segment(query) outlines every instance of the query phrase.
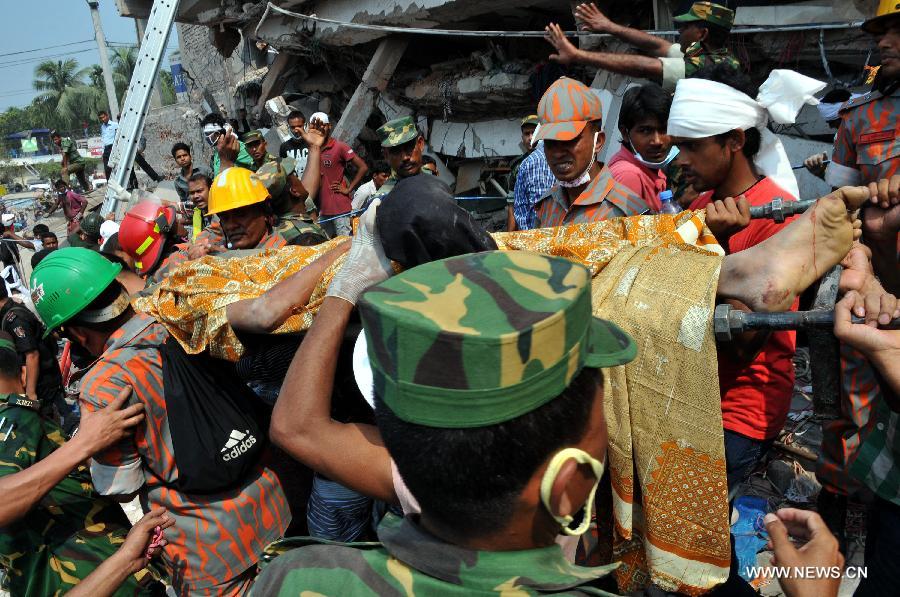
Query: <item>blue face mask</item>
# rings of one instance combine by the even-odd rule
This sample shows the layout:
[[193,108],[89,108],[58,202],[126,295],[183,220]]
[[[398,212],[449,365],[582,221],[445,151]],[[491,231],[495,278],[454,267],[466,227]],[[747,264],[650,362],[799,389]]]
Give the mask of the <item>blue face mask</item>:
[[[636,151],[633,152],[636,160],[646,167],[653,169],[661,169],[666,167],[677,157],[680,152],[679,148],[673,145],[670,150],[666,158],[661,162],[651,162],[646,160]],[[628,141],[634,149],[634,145],[629,136]]]

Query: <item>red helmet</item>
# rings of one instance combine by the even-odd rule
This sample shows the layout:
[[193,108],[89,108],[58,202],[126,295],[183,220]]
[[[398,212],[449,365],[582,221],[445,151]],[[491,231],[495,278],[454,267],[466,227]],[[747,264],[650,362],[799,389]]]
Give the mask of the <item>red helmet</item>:
[[140,201],[125,216],[119,228],[118,237],[120,247],[135,260],[135,266],[139,274],[144,274],[152,271],[159,263],[166,240],[175,228],[176,215],[173,207],[161,205],[152,201]]

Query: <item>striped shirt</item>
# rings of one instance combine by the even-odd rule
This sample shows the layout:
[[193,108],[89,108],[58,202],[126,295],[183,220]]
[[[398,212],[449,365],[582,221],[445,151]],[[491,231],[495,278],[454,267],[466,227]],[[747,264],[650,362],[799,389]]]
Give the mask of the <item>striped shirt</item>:
[[146,315],[137,315],[109,337],[103,354],[84,377],[81,392],[82,406],[92,411],[107,406],[125,385],[133,388],[129,402],[144,404],[146,421],[137,428],[137,432],[95,456],[91,463],[91,473],[97,491],[103,495],[127,495],[143,489],[150,508],[164,506],[175,519],[175,526],[165,532],[168,545],[164,548],[163,560],[176,584],[176,592],[201,590],[237,577],[255,564],[266,545],[283,536],[291,517],[280,483],[274,473],[262,464],[241,490],[233,490],[224,496],[187,496],[173,486],[178,477],[164,394],[162,360],[159,347],[169,335],[164,327]]
[[633,192],[614,180],[608,168],[604,167],[581,194],[570,205],[563,188],[556,186],[541,198],[536,205],[538,227],[553,227],[572,224],[590,223],[609,219],[643,214],[649,209],[645,202]]
[[536,217],[535,205],[557,181],[549,167],[543,149],[543,141],[540,141],[535,149],[520,163],[514,186],[514,197],[513,210],[517,228],[521,230],[535,229]]

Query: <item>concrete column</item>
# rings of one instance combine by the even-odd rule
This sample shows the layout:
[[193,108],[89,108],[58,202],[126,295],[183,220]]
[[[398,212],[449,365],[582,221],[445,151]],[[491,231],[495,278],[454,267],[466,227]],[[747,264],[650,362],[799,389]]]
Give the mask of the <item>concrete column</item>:
[[339,121],[332,132],[332,136],[350,144],[359,134],[372,112],[376,95],[385,90],[406,48],[408,42],[406,38],[397,37],[383,39],[374,53],[360,83],[343,112]]
[[99,11],[99,0],[88,0],[87,3],[91,12],[100,59],[109,107],[110,115],[114,120],[119,113],[119,107],[115,91],[115,87],[113,82],[112,71],[108,55],[106,42],[102,27]]

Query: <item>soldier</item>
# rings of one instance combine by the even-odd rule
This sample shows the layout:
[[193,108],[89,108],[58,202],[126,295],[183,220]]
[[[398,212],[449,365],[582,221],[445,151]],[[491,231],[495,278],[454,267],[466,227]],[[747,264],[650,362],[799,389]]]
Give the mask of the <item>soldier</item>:
[[[147,416],[135,437],[127,437],[93,456],[90,475],[99,493],[128,501],[138,494],[144,507],[166,508],[176,522],[168,534],[163,559],[177,594],[243,594],[255,574],[257,560],[266,544],[282,536],[291,519],[280,483],[263,458],[249,467],[228,491],[197,495],[179,490],[183,458],[176,458],[170,413],[174,405],[171,392],[181,392],[184,388],[172,387],[163,370],[163,346],[169,338],[167,331],[151,317],[133,311],[126,290],[115,280],[121,269],[94,251],[64,247],[45,258],[32,273],[31,285],[36,309],[48,328],[59,332],[95,359],[82,380],[80,398],[84,412],[99,410],[123,397],[123,388],[132,387],[131,402],[143,405]],[[225,173],[243,169],[231,168]]]
[[563,76],[550,86],[539,103],[538,111],[541,118],[541,126],[536,135],[536,141],[544,140],[544,153],[551,170],[558,183],[536,202],[537,228],[599,221],[610,218],[637,215],[647,212],[649,208],[643,200],[629,189],[614,180],[608,168],[598,163],[596,157],[605,143],[605,134],[602,130],[602,105],[598,96],[581,82]]
[[733,25],[735,15],[734,11],[715,3],[703,1],[694,3],[688,12],[674,18],[679,28],[679,43],[673,43],[642,31],[618,25],[606,17],[593,3],[579,5],[575,11],[576,17],[584,21],[583,29],[611,34],[650,55],[592,52],[576,48],[566,37],[558,25],[551,23],[546,29],[546,39],[558,52],[549,56],[552,60],[565,64],[574,62],[591,65],[612,72],[638,78],[646,78],[661,83],[665,90],[673,91],[678,80],[694,76],[699,69],[709,64],[726,63],[736,71],[740,70],[740,63],[726,47],[727,38]]
[[350,545],[310,545],[281,555],[265,567],[253,590],[261,596],[303,590],[327,594],[381,594],[401,578],[410,591],[425,594],[466,594],[510,590],[525,594],[565,591],[592,593],[615,566],[583,568],[571,564],[554,541],[559,533],[579,535],[587,530],[591,518],[577,513],[592,510],[593,496],[603,472],[606,447],[601,368],[626,364],[637,355],[631,338],[614,324],[592,317],[589,270],[568,260],[527,253],[485,252],[423,264],[383,282],[392,271],[374,229],[376,202],[365,215],[346,262],[330,286],[321,309],[295,358],[285,384],[297,382],[298,363],[316,354],[318,374],[304,384],[331,383],[343,332],[358,301],[374,375],[375,407],[379,433],[405,486],[421,508],[420,518],[387,516],[377,531],[382,544],[358,552]]
[[250,169],[256,171],[265,164],[271,161],[275,161],[276,157],[267,152],[267,143],[261,131],[257,130],[252,130],[243,135],[243,141],[248,152],[253,159],[253,163]]
[[387,122],[376,131],[381,139],[381,145],[384,157],[391,169],[391,175],[383,185],[374,193],[370,197],[367,204],[379,198],[385,197],[393,188],[399,179],[414,176],[423,172],[423,161],[422,156],[425,146],[425,140],[418,129],[412,116],[405,116]]
[[[308,195],[302,183],[295,174],[296,164],[292,158],[282,158],[270,161],[261,166],[256,173],[257,178],[265,185],[269,193],[273,209],[278,220],[275,228],[285,239],[288,245],[312,246],[327,241],[328,237],[324,230],[312,221],[306,211],[305,200]],[[318,166],[318,158],[313,165],[307,169],[311,171]]]
[[62,165],[60,174],[62,179],[67,183],[69,182],[69,176],[74,174],[81,185],[84,192],[92,192],[92,187],[86,178],[85,169],[85,161],[78,151],[76,144],[71,138],[67,137],[63,138],[56,130],[50,132],[50,137],[53,142],[60,150],[62,154]]
[[95,211],[86,215],[81,221],[78,229],[67,237],[68,242],[70,246],[88,248],[94,250],[99,250],[100,246],[100,229],[105,219],[97,212]]
[[[23,371],[13,340],[8,334],[0,332],[0,483],[0,504],[0,564],[6,571],[10,594],[27,597],[41,597],[66,593],[116,552],[131,526],[118,503],[97,493],[85,461],[132,434],[134,428],[145,418],[140,404],[124,407],[130,390],[125,389],[104,409],[85,414],[76,437],[68,441],[59,426],[39,414],[40,404],[24,396]],[[154,595],[155,582],[146,570],[136,570],[125,579],[121,595]]]

